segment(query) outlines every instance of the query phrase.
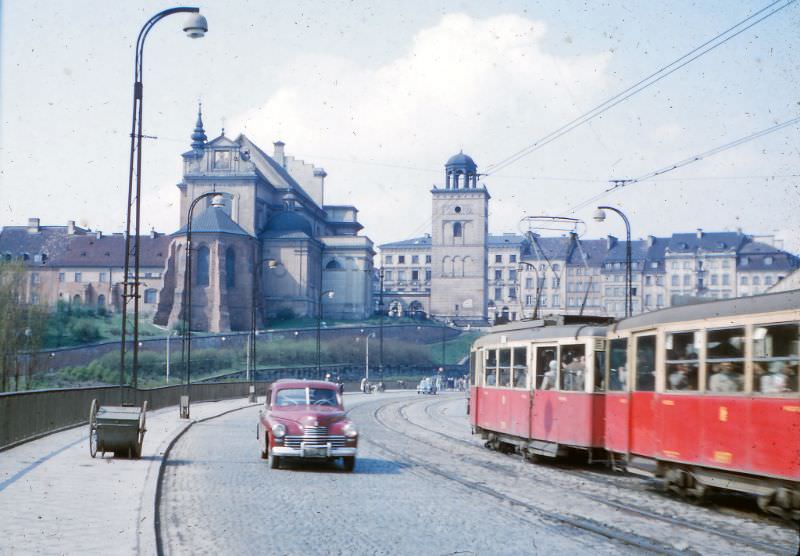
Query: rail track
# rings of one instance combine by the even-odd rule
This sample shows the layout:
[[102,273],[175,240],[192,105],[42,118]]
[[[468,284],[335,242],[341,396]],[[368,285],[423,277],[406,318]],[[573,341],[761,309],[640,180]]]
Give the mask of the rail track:
[[[501,472],[504,476],[520,479],[539,479],[554,484],[594,503],[635,518],[656,521],[676,527],[691,530],[733,544],[732,548],[745,546],[763,553],[776,554],[791,554],[796,549],[789,545],[772,541],[754,539],[715,525],[711,527],[689,520],[671,516],[626,500],[610,496],[608,492],[585,492],[586,481],[616,489],[626,489],[631,487],[629,478],[622,477],[618,479],[587,471],[570,469],[555,465],[546,466],[579,481],[566,481],[549,476],[536,476],[537,468],[533,467],[522,476],[518,469],[519,462],[510,463],[471,456],[462,452],[458,454],[458,461],[495,474]],[[453,472],[448,472],[386,446],[378,446],[394,456],[448,479],[540,514],[546,513],[560,523],[576,527],[647,550],[662,553],[688,553],[655,539],[635,534],[580,516],[559,514],[554,517],[553,510],[520,499],[514,496],[464,478]],[[407,411],[409,407],[431,401],[426,398],[422,400],[403,400],[385,405],[373,411],[373,417],[376,422],[394,433],[431,448],[453,454],[452,450],[391,425],[383,414],[393,408],[404,423],[457,445],[477,449],[482,449],[475,443],[421,424],[412,420]],[[424,415],[433,421],[438,420],[430,413],[434,408],[450,402],[452,398],[428,403],[423,407]]]

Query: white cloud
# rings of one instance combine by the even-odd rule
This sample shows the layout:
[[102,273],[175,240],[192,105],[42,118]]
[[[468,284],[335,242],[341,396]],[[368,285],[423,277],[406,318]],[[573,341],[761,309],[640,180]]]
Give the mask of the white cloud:
[[[283,85],[259,107],[236,118],[230,127],[241,130],[264,147],[279,138],[287,143],[287,152],[324,166],[328,169],[327,201],[357,204],[368,235],[381,242],[428,231],[426,224],[430,211],[428,191],[433,183],[441,183],[443,162],[460,148],[473,155],[482,167],[553,128],[578,113],[578,106],[586,106],[606,84],[605,70],[610,54],[600,54],[566,59],[545,51],[542,43],[548,29],[544,23],[509,14],[482,20],[459,14],[445,15],[436,26],[418,32],[405,55],[375,68],[358,67],[346,60],[329,57],[299,57],[289,62],[289,69],[281,75]],[[433,170],[428,173],[361,164],[364,160]]]

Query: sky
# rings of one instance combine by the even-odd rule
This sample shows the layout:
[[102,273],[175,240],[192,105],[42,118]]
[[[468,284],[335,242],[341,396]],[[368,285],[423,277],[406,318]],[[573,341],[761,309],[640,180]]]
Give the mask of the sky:
[[[188,149],[200,99],[208,138],[245,134],[271,154],[273,141],[284,140],[287,153],[326,169],[326,204],[356,204],[365,234],[377,244],[423,235],[430,228],[430,188],[444,183],[444,161],[461,150],[470,155],[482,172],[770,3],[759,1],[584,2],[568,1],[324,1],[283,3],[215,0],[199,4],[211,28],[205,38],[191,41],[181,32],[182,14],[160,21],[147,39],[144,58],[144,132],[150,136],[143,148],[143,228],[172,233],[178,226],[177,206],[182,153]],[[63,225],[68,220],[107,232],[124,230],[135,39],[149,16],[175,4],[165,2],[3,0],[0,17],[0,226],[26,224],[28,217],[39,217],[43,225]],[[594,204],[573,213],[569,209],[608,188],[608,180],[636,177],[800,115],[800,1],[583,126],[482,180],[490,192],[490,232],[521,232],[526,215],[569,215],[584,221],[584,237],[625,236],[621,219],[593,222]],[[626,212],[635,238],[703,228],[708,231],[737,230],[782,238],[787,248],[800,253],[800,128],[796,125],[660,177],[629,186],[599,199]]]

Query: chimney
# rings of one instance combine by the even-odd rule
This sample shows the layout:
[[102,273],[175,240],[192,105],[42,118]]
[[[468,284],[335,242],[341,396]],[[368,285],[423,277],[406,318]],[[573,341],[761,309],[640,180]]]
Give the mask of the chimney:
[[75,229],[75,221],[70,219],[67,223],[67,231],[68,235],[74,235],[76,230]]
[[274,152],[273,157],[276,161],[281,167],[285,167],[285,152],[284,150],[285,144],[281,140],[274,142]]
[[31,233],[38,233],[40,230],[40,219],[38,218],[29,218],[28,221],[28,232]]
[[606,239],[607,250],[611,250],[617,243],[617,239],[615,236],[609,235],[608,235]]
[[698,239],[702,239],[703,235],[703,231],[702,228],[697,228],[696,233],[697,240]]
[[151,228],[150,233],[150,237],[153,239],[157,237],[157,233],[154,228]]
[[97,239],[101,239],[103,235],[102,232],[103,231],[97,230],[95,233],[96,240]]
[[647,247],[649,248],[653,247],[653,246],[655,242],[655,237],[651,235],[648,235],[647,238]]

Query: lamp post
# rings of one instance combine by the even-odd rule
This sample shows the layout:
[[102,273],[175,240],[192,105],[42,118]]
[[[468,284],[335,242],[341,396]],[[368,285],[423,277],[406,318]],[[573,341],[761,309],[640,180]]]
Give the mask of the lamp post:
[[215,196],[211,206],[218,208],[224,206],[221,194],[215,191],[211,191],[200,195],[193,200],[189,207],[187,217],[187,237],[185,253],[184,282],[182,300],[182,340],[181,359],[185,369],[186,377],[186,397],[190,397],[191,351],[191,334],[192,312],[191,290],[192,284],[192,222],[194,209],[199,201],[208,197]]
[[322,310],[322,302],[325,297],[332,298],[336,295],[333,290],[327,290],[320,293],[318,297],[317,314],[316,341],[316,357],[317,379],[321,377],[321,330]]
[[609,206],[599,206],[594,214],[594,220],[598,222],[603,222],[606,217],[605,210],[610,210],[618,214],[624,221],[626,228],[626,289],[625,312],[625,317],[632,316],[632,266],[631,237],[630,224],[628,219],[622,211],[616,208]]
[[383,295],[384,293],[384,270],[382,267],[379,272],[379,282],[380,286],[379,299],[379,314],[380,318],[379,325],[380,341],[379,348],[379,376],[383,378],[384,362],[384,305]]
[[[131,297],[134,302],[132,380],[133,388],[137,386],[138,361],[139,287],[140,255],[141,187],[141,173],[142,161],[141,152],[143,133],[142,129],[143,103],[143,54],[145,40],[153,26],[162,19],[176,13],[192,13],[183,26],[184,32],[191,38],[200,38],[209,30],[205,17],[199,14],[199,7],[176,7],[161,11],[149,19],[141,29],[136,42],[132,118],[126,223],[124,273],[123,279],[120,363],[120,403],[123,403],[126,342],[127,301]],[[131,247],[131,224],[132,210],[135,217],[133,253]],[[131,254],[134,260],[133,284],[129,280]]]
[[368,384],[369,380],[369,342],[370,338],[375,338],[375,333],[373,332],[366,335],[365,340],[365,378]]
[[258,257],[256,246],[254,246],[254,263],[252,281],[251,320],[251,325],[249,341],[247,380],[250,384],[250,390],[249,401],[255,402],[255,391],[257,360],[257,311],[260,298],[258,295],[258,277],[261,271],[262,265],[266,263],[268,269],[275,268],[280,264],[274,259],[270,258],[266,258],[256,262]]

